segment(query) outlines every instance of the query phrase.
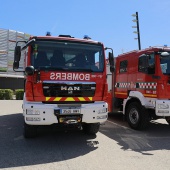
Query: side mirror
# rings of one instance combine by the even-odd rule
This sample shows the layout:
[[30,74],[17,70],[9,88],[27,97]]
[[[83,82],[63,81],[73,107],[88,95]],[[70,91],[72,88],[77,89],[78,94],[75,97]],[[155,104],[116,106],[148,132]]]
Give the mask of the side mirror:
[[19,62],[15,61],[13,63],[13,70],[16,69],[20,68],[19,67]]
[[33,66],[29,66],[25,68],[25,74],[28,75],[33,75],[35,70]]
[[14,58],[14,62],[19,62],[21,57],[21,46],[17,46],[15,47]]
[[110,66],[110,72],[114,72],[114,66]]
[[109,52],[109,58],[110,68],[110,72],[114,72],[114,62],[113,53]]
[[14,70],[19,68],[19,63],[21,56],[21,46],[17,46],[15,47],[14,56],[13,69]]

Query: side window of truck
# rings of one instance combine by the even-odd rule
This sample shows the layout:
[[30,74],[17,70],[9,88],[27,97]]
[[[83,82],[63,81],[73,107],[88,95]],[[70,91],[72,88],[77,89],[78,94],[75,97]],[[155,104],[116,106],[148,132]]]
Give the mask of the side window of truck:
[[120,66],[119,73],[122,73],[127,72],[127,68],[128,62],[127,60],[122,60],[124,61],[120,61]]
[[154,54],[146,55],[144,54],[139,57],[138,67],[138,71],[141,72],[148,74],[154,74],[155,72],[155,63]]
[[140,72],[147,73],[147,56],[146,55],[142,55],[139,57],[138,66],[138,71]]

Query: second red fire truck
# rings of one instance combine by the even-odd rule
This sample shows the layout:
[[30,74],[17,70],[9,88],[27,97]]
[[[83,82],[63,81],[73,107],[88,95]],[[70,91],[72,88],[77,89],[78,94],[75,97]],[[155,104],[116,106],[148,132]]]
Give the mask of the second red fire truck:
[[115,66],[111,57],[110,59],[112,75],[112,90],[109,94],[111,100],[108,100],[110,112],[120,111],[125,115],[128,122],[131,128],[136,129],[143,129],[147,127],[150,120],[158,119],[163,117],[170,125],[170,48],[166,47],[151,47],[146,49],[133,51],[119,55],[115,59]]

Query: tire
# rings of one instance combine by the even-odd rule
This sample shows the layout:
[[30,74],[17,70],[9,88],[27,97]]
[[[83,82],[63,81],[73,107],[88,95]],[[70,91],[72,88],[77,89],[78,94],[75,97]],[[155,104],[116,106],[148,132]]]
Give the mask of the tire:
[[83,130],[86,134],[90,134],[93,135],[97,133],[99,131],[100,125],[99,123],[85,123],[83,126]]
[[33,138],[37,136],[37,126],[33,125],[29,125],[25,123],[24,124],[24,137],[27,138]]
[[138,102],[133,102],[131,103],[130,103],[127,109],[126,116],[129,126],[133,129],[137,130],[141,130],[147,128],[148,125],[150,120],[149,117],[149,113],[148,115],[147,109],[146,109]]

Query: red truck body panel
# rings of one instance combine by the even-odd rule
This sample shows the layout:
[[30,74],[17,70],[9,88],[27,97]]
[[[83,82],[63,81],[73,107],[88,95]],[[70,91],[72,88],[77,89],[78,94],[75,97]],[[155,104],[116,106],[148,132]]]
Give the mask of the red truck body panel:
[[[37,74],[39,73],[36,73],[32,76],[26,76],[26,81],[25,85],[26,89],[26,96],[25,96],[27,101],[56,101],[64,102],[67,101],[90,101],[88,102],[107,100],[107,93],[106,64],[106,60],[104,60],[104,67],[103,72],[94,72],[96,73],[90,72],[78,72],[58,70],[59,71],[40,71],[40,82],[37,82]],[[64,81],[70,82],[74,81],[75,82],[92,82],[96,83],[96,88],[95,95],[92,97],[86,97],[82,98],[74,97],[69,98],[67,97],[45,97],[43,93],[43,89],[42,85],[43,81],[53,81],[66,82]],[[58,41],[64,41],[81,43],[88,44],[94,44],[103,46],[104,51],[104,47],[102,43],[95,41],[83,39],[70,38],[66,37],[52,37],[44,36],[42,37],[30,37],[30,39],[35,38],[37,38],[41,40]],[[31,47],[28,47],[28,50],[26,58],[26,63],[25,67],[31,65]],[[105,59],[105,53],[104,55],[103,53],[104,57]]]
[[[155,74],[146,74],[142,72],[139,72],[138,69],[139,58],[141,55],[154,52],[155,53],[159,51],[164,50],[169,51],[170,49],[152,47],[154,48],[149,48],[144,50],[138,51],[134,51],[124,54],[120,55],[116,57],[116,69],[114,74],[113,75],[113,79],[115,75],[115,84],[112,86],[115,86],[115,97],[124,99],[128,97],[128,92],[133,90],[134,91],[138,91],[142,93],[145,97],[148,97],[162,99],[169,99],[170,97],[170,84],[167,83],[169,79],[169,76],[163,74],[160,67],[160,60],[157,54],[155,54]],[[127,61],[127,65],[126,70],[121,70],[120,66],[122,61]]]

